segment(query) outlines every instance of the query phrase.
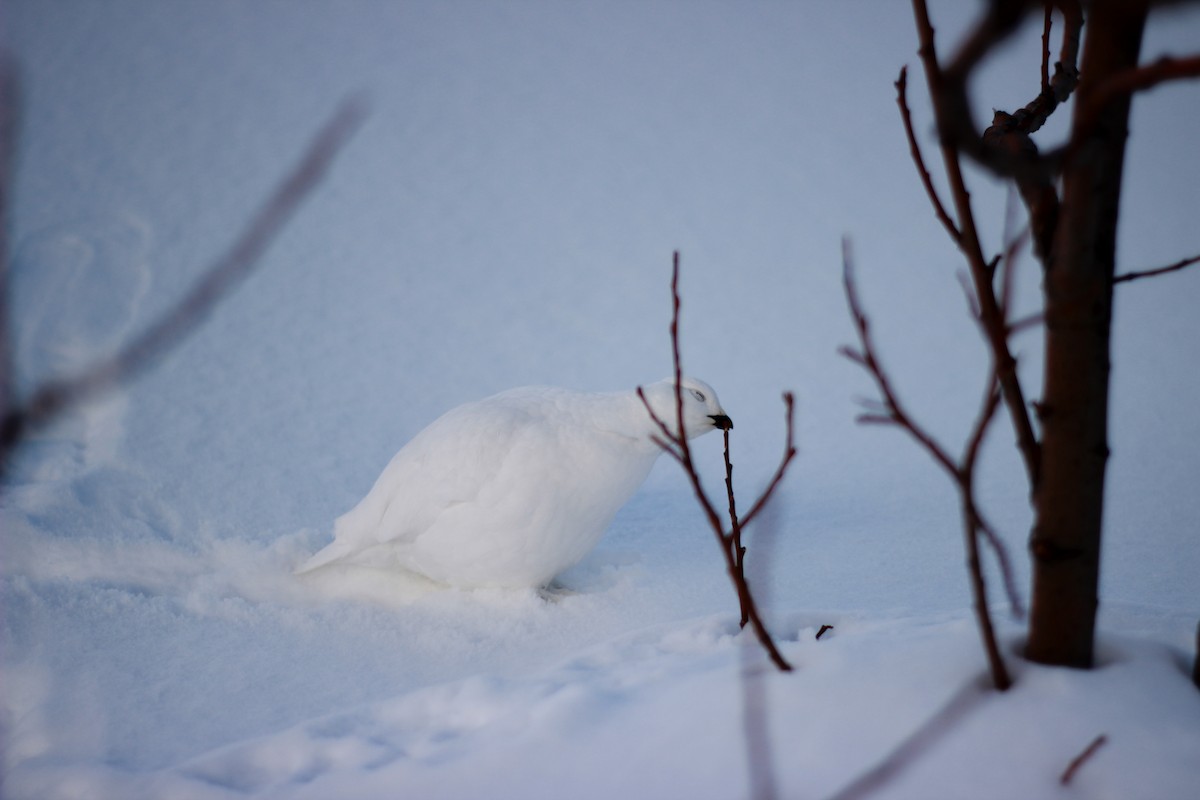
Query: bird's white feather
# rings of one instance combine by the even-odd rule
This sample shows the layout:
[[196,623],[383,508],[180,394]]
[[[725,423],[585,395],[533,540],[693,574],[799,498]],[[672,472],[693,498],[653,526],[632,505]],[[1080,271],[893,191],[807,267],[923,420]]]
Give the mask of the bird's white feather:
[[[312,557],[299,571],[306,572],[334,563],[412,570],[442,583],[463,586],[539,587],[581,559],[595,546],[614,516],[643,482],[661,451],[650,437],[661,433],[635,392],[585,393],[547,387],[524,387],[452,409],[418,434],[394,456],[363,500],[335,522],[335,541]],[[690,438],[713,429],[727,419],[713,389],[699,380],[683,379],[684,427]],[[646,387],[647,401],[663,421],[675,430],[676,411],[673,382],[665,381]]]

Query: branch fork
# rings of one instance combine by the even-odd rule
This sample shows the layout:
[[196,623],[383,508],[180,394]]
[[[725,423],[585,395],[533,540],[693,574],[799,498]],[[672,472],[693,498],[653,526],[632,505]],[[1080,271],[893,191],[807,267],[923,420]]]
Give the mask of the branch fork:
[[912,437],[952,479],[959,493],[970,580],[976,616],[995,687],[1004,692],[1012,683],[998,645],[988,603],[980,550],[980,538],[993,550],[999,565],[1009,602],[1015,616],[1022,617],[1024,613],[1007,550],[981,511],[974,494],[974,473],[983,441],[1001,401],[998,372],[994,363],[987,379],[983,400],[961,456],[956,459],[924,428],[916,422],[902,403],[880,360],[871,335],[869,320],[858,297],[849,240],[843,240],[843,273],[845,293],[859,342],[858,348],[844,347],[838,352],[868,373],[875,383],[881,399],[865,402],[867,410],[857,418],[860,423],[896,426]]
[[729,448],[729,429],[723,430],[726,492],[730,525],[726,528],[716,507],[704,489],[692,455],[683,424],[682,372],[679,339],[679,322],[681,303],[679,288],[679,252],[674,253],[671,285],[673,314],[670,328],[674,375],[676,433],[660,418],[648,402],[641,387],[637,387],[637,394],[659,430],[652,440],[684,469],[697,499],[721,548],[729,575],[738,597],[740,610],[740,627],[750,625],[774,665],[781,671],[791,671],[792,667],[781,654],[762,620],[745,575],[744,564],[746,549],[742,542],[742,532],[762,511],[777,488],[796,453],[794,442],[794,398],[790,392],[783,394],[786,411],[786,442],[783,456],[770,482],[745,515],[738,517],[732,479],[733,471]]

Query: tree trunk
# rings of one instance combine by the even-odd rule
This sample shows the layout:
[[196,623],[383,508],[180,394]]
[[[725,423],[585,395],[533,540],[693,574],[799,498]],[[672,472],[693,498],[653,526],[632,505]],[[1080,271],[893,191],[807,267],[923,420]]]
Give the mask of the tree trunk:
[[1039,410],[1043,433],[1041,482],[1034,497],[1035,519],[1030,541],[1033,569],[1033,587],[1026,657],[1038,662],[1084,668],[1092,666],[1094,625],[1097,606],[1105,471],[1108,454],[1107,428],[1112,300],[1117,222],[1130,103],[1129,95],[1118,96],[1099,108],[1097,91],[1110,77],[1137,65],[1147,8],[1145,1],[1096,0],[1088,17],[1072,133],[1075,148],[1064,170],[1060,218],[1045,279],[1046,335],[1044,397]]

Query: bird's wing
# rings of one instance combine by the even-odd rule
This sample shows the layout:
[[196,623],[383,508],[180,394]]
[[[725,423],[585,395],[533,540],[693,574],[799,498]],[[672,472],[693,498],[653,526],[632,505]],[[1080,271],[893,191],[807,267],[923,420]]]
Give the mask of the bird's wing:
[[378,546],[410,542],[435,525],[446,511],[479,502],[481,495],[494,496],[497,488],[493,485],[519,442],[537,431],[546,414],[538,402],[503,402],[505,394],[453,409],[418,434],[393,457],[368,494],[359,503],[335,522],[335,541],[307,562],[301,571],[311,570],[335,561],[354,558]]

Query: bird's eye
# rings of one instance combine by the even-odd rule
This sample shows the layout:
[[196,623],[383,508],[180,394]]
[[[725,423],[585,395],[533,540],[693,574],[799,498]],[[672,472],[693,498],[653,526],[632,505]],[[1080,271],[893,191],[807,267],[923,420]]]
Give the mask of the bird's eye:
[[705,402],[706,400],[705,395],[701,392],[697,390],[691,390],[692,395],[700,402]]

